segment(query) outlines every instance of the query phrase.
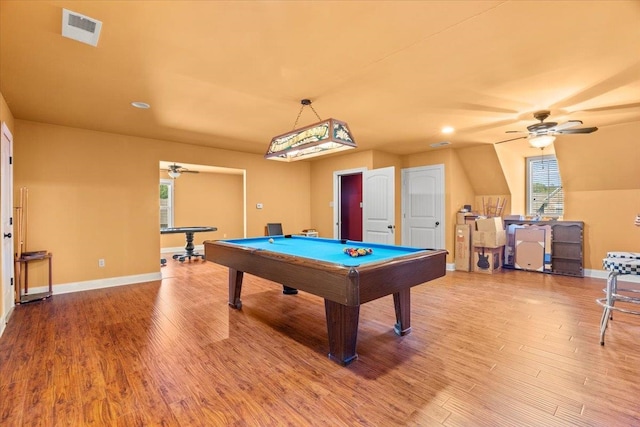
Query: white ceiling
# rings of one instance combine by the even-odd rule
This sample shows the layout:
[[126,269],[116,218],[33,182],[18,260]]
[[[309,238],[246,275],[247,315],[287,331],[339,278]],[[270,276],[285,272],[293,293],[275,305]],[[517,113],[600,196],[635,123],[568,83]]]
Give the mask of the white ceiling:
[[[506,130],[524,130],[538,109],[551,109],[550,121],[582,120],[585,126],[604,127],[640,119],[640,1],[186,1],[0,1],[0,89],[15,118],[263,154],[271,137],[292,130],[303,98],[310,98],[321,119],[332,117],[348,122],[360,149],[375,149],[404,155],[432,149],[429,145],[444,140],[452,141],[453,147],[493,143],[510,138]],[[102,29],[97,48],[61,36],[61,19],[63,7],[102,21]],[[299,126],[318,121],[307,107],[300,118]],[[131,101],[149,102],[150,110],[132,109]],[[457,129],[453,135],[442,135],[440,129],[447,124]],[[588,135],[565,135],[558,138],[588,138]]]

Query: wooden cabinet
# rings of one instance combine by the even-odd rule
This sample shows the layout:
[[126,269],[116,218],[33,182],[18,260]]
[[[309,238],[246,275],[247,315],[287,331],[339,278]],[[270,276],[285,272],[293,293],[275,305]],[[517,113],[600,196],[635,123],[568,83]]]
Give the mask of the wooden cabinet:
[[507,233],[507,241],[504,264],[504,268],[518,268],[517,260],[517,243],[514,236],[517,229],[530,227],[536,229],[543,229],[550,230],[550,236],[544,240],[544,266],[541,271],[549,273],[583,277],[583,235],[584,223],[580,221],[536,221],[514,220],[504,220]]
[[583,222],[558,222],[551,225],[552,230],[551,249],[551,267],[553,273],[583,277]]

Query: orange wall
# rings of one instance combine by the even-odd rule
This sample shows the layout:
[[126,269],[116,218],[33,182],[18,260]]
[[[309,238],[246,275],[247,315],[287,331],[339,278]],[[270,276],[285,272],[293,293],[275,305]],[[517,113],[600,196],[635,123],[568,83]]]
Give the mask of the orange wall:
[[638,139],[640,135],[640,122],[606,127],[590,135],[569,135],[558,138],[554,144],[565,191],[565,220],[580,220],[585,222],[585,264],[587,268],[602,269],[602,260],[608,251],[627,251],[640,252],[640,228],[633,224],[636,215],[640,214],[640,149]]
[[[509,190],[509,196],[507,205],[504,214],[526,214],[526,157],[533,157],[543,154],[541,150],[531,148],[525,139],[495,146],[499,161],[507,182]],[[544,150],[544,155],[554,154],[553,145]]]
[[[12,114],[4,98],[0,92],[0,123],[5,122],[10,132],[14,135],[14,119]],[[4,294],[1,281],[0,282],[0,319],[4,319],[5,313],[3,312],[4,308],[4,304],[3,297]],[[3,264],[4,263],[0,262],[0,278],[4,277],[3,276]],[[4,259],[5,253],[4,255],[2,247],[0,244],[0,259]],[[0,331],[4,330],[3,329],[4,325],[0,325]],[[9,255],[13,258],[13,254]],[[0,164],[0,169],[2,166]],[[1,193],[1,186],[0,191]]]
[[[29,250],[46,249],[54,254],[53,285],[158,272],[160,247],[158,193],[159,161],[169,159],[177,162],[245,169],[247,176],[247,235],[263,235],[265,223],[276,220],[295,230],[308,227],[310,222],[309,197],[310,168],[308,163],[302,162],[287,164],[266,160],[261,156],[175,143],[17,120],[14,135],[14,188],[29,187],[29,219],[28,246]],[[105,258],[105,268],[98,268],[98,258]],[[264,209],[255,209],[256,203],[263,203]]]
[[320,236],[323,237],[333,238],[333,208],[331,204],[333,201],[333,175],[334,171],[346,170],[360,168],[373,169],[373,153],[370,151],[355,151],[342,155],[322,158],[311,162],[311,222],[309,226],[318,230]]
[[[247,217],[247,236],[263,235],[266,222],[282,222],[287,233],[311,227],[317,228],[322,236],[331,237],[333,232],[333,171],[363,167],[371,169],[393,165],[397,168],[397,210],[400,204],[399,175],[401,167],[445,164],[447,226],[445,235],[452,262],[454,214],[463,204],[477,205],[483,196],[520,197],[515,190],[522,184],[507,185],[507,177],[515,174],[505,162],[518,162],[516,154],[508,158],[498,156],[493,146],[438,150],[401,157],[374,151],[354,152],[309,162],[283,163],[263,160],[262,156],[208,148],[166,141],[103,133],[13,119],[3,99],[0,112],[3,120],[14,122],[14,182],[16,190],[24,185],[29,188],[29,231],[28,250],[45,249],[54,252],[54,283],[66,283],[157,272],[160,236],[157,231],[158,215],[158,162],[162,160],[246,169]],[[566,220],[585,220],[585,268],[601,269],[601,259],[608,250],[638,250],[640,228],[633,226],[633,219],[640,210],[640,176],[637,172],[638,158],[637,137],[640,133],[640,123],[608,127],[590,135],[558,137],[555,147],[566,190]],[[97,268],[97,258],[106,259],[106,268]],[[263,209],[256,209],[256,203],[263,203]]]
[[4,98],[0,92],[0,122],[5,122],[12,134],[14,130],[14,118]]
[[456,150],[463,168],[467,171],[467,175],[469,179],[476,196],[499,194],[509,194],[509,189],[495,149],[493,145],[482,145]]
[[392,154],[376,151],[355,152],[333,157],[328,157],[314,161],[311,166],[312,174],[311,196],[312,212],[312,226],[318,230],[320,236],[332,238],[334,229],[333,224],[333,196],[334,172],[346,170],[363,168],[369,170],[394,166],[395,170],[395,209],[396,223],[395,244],[401,244],[401,202],[401,157]]
[[[244,209],[243,176],[235,174],[199,172],[201,173],[183,173],[180,177],[173,181],[174,191],[174,227],[197,226],[215,226],[218,230],[214,232],[198,233],[194,234],[194,245],[200,245],[205,240],[212,240],[226,238],[242,238],[244,234]],[[163,234],[161,238],[161,248],[185,247],[185,234]],[[167,171],[160,171],[160,179],[168,179]]]
[[337,157],[324,158],[313,162],[311,167],[312,185],[312,225],[317,228],[322,236],[333,237],[333,208],[329,205],[333,200],[333,171],[362,168],[373,169],[394,166],[396,171],[396,244],[400,244],[402,235],[401,224],[401,168],[408,168],[444,164],[445,168],[445,213],[447,220],[445,224],[445,244],[450,253],[448,261],[452,263],[453,255],[453,234],[455,227],[455,213],[462,205],[472,203],[475,195],[455,150],[445,149],[404,156],[398,156],[376,151],[355,152]]

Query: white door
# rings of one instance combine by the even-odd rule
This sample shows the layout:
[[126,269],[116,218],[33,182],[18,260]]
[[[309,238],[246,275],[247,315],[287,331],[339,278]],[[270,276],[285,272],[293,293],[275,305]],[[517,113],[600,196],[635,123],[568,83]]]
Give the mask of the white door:
[[445,196],[444,183],[444,165],[431,166],[406,169],[402,169],[402,244],[406,246],[433,249],[444,249],[445,245],[444,238],[444,200]]
[[3,236],[2,241],[2,312],[0,318],[6,320],[8,314],[14,305],[14,294],[13,279],[14,273],[13,260],[14,256],[13,251],[13,221],[12,217],[13,203],[13,182],[12,159],[12,136],[4,121],[1,126],[0,178],[1,182],[0,194],[2,207],[1,210],[1,217],[0,232]]
[[395,244],[395,210],[394,196],[395,182],[394,177],[395,171],[394,167],[389,167],[363,172],[363,241],[367,242],[387,244],[391,245]]

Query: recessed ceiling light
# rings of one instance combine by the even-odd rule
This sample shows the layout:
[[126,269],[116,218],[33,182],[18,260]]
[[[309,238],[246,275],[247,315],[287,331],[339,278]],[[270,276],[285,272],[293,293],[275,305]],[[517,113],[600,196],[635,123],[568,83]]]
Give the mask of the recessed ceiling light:
[[136,108],[144,109],[148,109],[150,108],[150,104],[144,102],[134,101],[136,102],[132,102],[131,105]]
[[450,126],[446,126],[441,129],[441,132],[445,134],[449,134],[454,132],[454,128]]

